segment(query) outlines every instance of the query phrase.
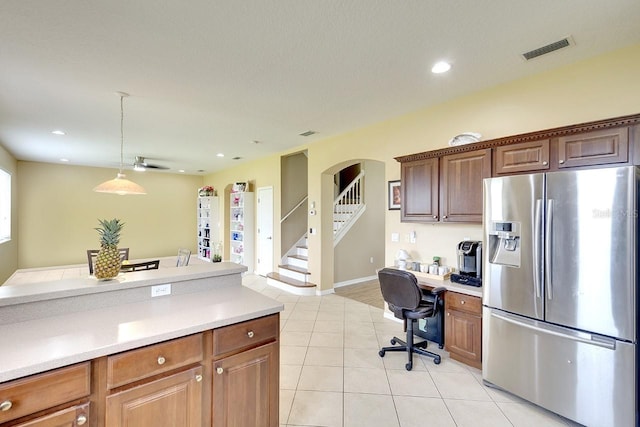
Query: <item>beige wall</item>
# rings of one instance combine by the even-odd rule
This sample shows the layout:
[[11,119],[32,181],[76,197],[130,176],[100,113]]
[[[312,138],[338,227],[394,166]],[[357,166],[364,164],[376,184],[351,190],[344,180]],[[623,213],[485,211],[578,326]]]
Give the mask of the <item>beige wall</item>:
[[385,205],[386,201],[385,192],[385,166],[383,162],[366,160],[361,163],[365,172],[364,183],[364,198],[367,209],[335,248],[334,253],[334,283],[348,282],[367,277],[376,276],[376,269],[384,267],[384,241]]
[[119,247],[130,247],[130,258],[141,258],[176,255],[178,247],[184,247],[196,252],[196,214],[197,190],[202,184],[202,177],[152,172],[138,173],[130,172],[127,177],[143,186],[149,194],[142,196],[121,196],[109,194],[94,193],[92,189],[98,184],[114,177],[118,170],[18,161],[19,228],[18,268],[25,268],[82,263],[86,261],[86,249],[99,248],[99,237],[94,228],[98,226],[98,219],[120,218],[125,224]]
[[[331,195],[327,196],[322,192],[323,185],[330,186],[323,172],[346,159],[365,158],[380,160],[386,164],[386,181],[400,179],[400,165],[393,158],[397,156],[446,147],[449,139],[462,132],[473,131],[481,133],[484,140],[526,132],[630,114],[640,113],[638,98],[640,91],[640,44],[565,67],[495,87],[345,134],[315,142],[307,146],[309,158],[309,200],[314,200],[319,214],[309,218],[309,227],[317,228],[318,234],[309,236],[311,282],[319,284],[323,291],[333,287],[333,252],[331,222]],[[463,238],[481,239],[481,225],[433,225],[400,223],[400,211],[386,211],[385,236],[386,264],[392,264],[398,248],[406,248],[416,260],[429,260],[435,255],[443,257],[446,264],[455,265],[455,246]],[[253,175],[273,175],[272,181],[277,182],[276,161],[269,163],[261,160],[211,177],[242,175],[251,170]],[[412,230],[417,233],[417,242],[413,244],[405,241]],[[400,243],[391,242],[391,232],[400,233]],[[275,206],[279,205],[278,192],[274,192]]]
[[18,196],[17,161],[0,145],[0,168],[11,174],[12,178],[12,194],[11,201],[12,205],[11,216],[11,240],[0,244],[0,284],[4,282],[17,268],[18,264]]

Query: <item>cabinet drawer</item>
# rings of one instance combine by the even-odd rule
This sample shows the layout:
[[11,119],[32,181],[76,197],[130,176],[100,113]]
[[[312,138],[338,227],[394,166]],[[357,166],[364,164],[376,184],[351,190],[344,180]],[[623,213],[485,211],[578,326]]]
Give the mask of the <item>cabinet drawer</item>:
[[232,325],[213,330],[213,354],[216,356],[236,351],[241,351],[276,339],[278,335],[278,314],[269,316]]
[[482,309],[481,299],[477,297],[448,291],[445,296],[445,305],[447,310],[450,309],[463,311],[478,315],[481,315]]
[[107,368],[107,385],[109,389],[114,388],[138,380],[202,361],[203,357],[203,343],[202,334],[193,335],[133,350],[108,357]]
[[0,423],[8,421],[78,399],[88,396],[90,392],[90,362],[71,366],[9,382],[0,385]]

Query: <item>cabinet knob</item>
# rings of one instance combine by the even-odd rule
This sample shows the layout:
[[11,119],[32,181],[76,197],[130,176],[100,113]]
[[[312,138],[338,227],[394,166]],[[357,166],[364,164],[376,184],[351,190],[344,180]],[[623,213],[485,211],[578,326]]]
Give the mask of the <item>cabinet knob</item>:
[[449,216],[445,215],[444,214],[443,219],[447,219],[448,217]]
[[83,425],[87,422],[87,418],[85,414],[80,414],[76,419],[76,425]]
[[12,406],[12,402],[9,400],[7,400],[0,403],[0,411],[4,411],[2,412],[8,411]]
[[464,305],[465,303],[465,301],[463,300],[461,300],[461,304]]
[[548,165],[548,162],[547,161],[543,161],[542,163],[544,166]]
[[450,316],[450,312],[447,312],[446,315],[449,316]]
[[163,356],[159,356],[157,360],[157,362],[159,365],[163,365],[166,361],[166,360]]
[[434,215],[433,218],[434,219],[438,219],[438,216]]
[[195,376],[196,383],[197,382],[201,382],[203,378],[203,376],[198,374],[198,375]]
[[248,330],[247,335],[249,338],[253,338],[254,337],[254,333],[253,331],[249,331]]
[[564,164],[565,162],[565,160],[559,160],[560,165],[561,164]]
[[224,371],[225,370],[221,367],[218,367],[216,370],[217,374],[222,374]]

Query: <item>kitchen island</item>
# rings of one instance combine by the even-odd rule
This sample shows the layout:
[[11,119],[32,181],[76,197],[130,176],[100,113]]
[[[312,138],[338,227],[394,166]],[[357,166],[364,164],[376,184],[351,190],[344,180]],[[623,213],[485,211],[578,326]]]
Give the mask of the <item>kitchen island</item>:
[[[122,274],[112,281],[100,282],[93,278],[82,278],[0,287],[0,336],[3,340],[0,355],[0,423],[46,419],[52,416],[73,417],[77,425],[119,425],[134,420],[141,425],[176,425],[172,419],[190,420],[187,425],[230,425],[248,417],[267,416],[270,425],[278,425],[279,314],[284,304],[241,286],[241,275],[247,268],[233,263],[217,263],[145,271]],[[172,399],[179,404],[170,412],[163,411],[162,420],[156,419],[157,405]],[[236,395],[249,381],[254,383],[256,396]],[[41,391],[52,397],[43,400]]]

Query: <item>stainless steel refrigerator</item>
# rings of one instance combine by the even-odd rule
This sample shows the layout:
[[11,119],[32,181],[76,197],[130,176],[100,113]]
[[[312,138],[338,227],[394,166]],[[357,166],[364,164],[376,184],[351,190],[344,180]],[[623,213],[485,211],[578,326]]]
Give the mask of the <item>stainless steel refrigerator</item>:
[[484,180],[484,245],[485,249],[483,291],[483,380],[586,426],[638,426],[638,353],[636,348],[638,329],[638,218],[639,170],[633,166],[492,178]]

